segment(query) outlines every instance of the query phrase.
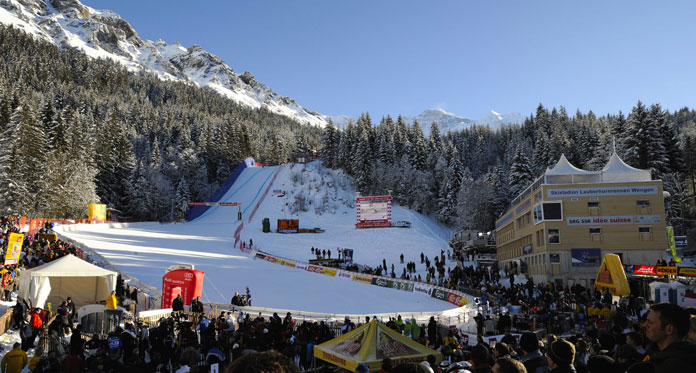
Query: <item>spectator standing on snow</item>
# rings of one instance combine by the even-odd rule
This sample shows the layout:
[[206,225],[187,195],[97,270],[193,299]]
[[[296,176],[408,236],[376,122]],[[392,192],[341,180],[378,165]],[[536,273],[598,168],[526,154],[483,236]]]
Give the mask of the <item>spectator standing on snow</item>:
[[114,291],[113,290],[109,296],[108,295],[107,302],[107,309],[110,309],[115,310],[117,307],[117,299],[116,295]]
[[246,286],[246,304],[247,306],[251,306],[252,305],[251,300],[251,296],[250,291],[248,286]]
[[28,360],[27,354],[20,348],[20,343],[15,343],[12,350],[5,355],[0,363],[2,373],[20,373],[27,364]]

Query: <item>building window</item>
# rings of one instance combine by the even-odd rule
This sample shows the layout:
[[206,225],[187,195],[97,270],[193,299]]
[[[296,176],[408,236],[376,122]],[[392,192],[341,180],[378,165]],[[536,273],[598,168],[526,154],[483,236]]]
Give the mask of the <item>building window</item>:
[[650,205],[648,200],[638,200],[637,203],[637,207],[642,208],[640,207],[645,208],[650,206],[648,205]]
[[589,202],[588,203],[588,208],[592,209],[595,208],[599,208],[599,202],[593,201]]
[[559,244],[560,242],[560,230],[558,229],[548,229],[548,243],[551,244]]
[[597,227],[593,227],[589,228],[589,233],[592,235],[597,235],[601,234],[601,228]]
[[558,221],[563,220],[562,213],[562,202],[544,202],[537,205],[533,207],[534,221],[535,224],[539,223],[543,221]]
[[560,263],[560,254],[551,254],[550,253],[549,258],[550,263]]
[[561,202],[551,202],[553,203],[543,202],[543,216],[544,220],[562,220],[562,206]]
[[536,224],[542,221],[543,221],[543,215],[542,208],[542,204],[539,204],[534,207],[533,211],[534,223]]
[[649,226],[639,226],[639,233],[644,233],[646,234],[651,233],[651,227]]

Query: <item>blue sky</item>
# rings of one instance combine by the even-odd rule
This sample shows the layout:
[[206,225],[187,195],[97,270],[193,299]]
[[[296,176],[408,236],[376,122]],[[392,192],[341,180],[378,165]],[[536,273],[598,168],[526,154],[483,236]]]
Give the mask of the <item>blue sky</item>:
[[639,99],[647,104],[659,103],[669,110],[696,106],[696,1],[500,1],[412,1],[260,0],[230,1],[82,0],[84,4],[99,9],[113,9],[133,26],[141,38],[181,43],[187,47],[196,44],[219,56],[238,73],[248,72],[280,94],[294,98],[299,104],[322,114],[356,116],[367,110],[375,120],[386,114],[416,115],[426,109],[439,108],[469,118],[478,119],[490,111],[532,113],[540,102],[549,107],[564,105],[569,113],[592,110],[597,114],[628,112]]

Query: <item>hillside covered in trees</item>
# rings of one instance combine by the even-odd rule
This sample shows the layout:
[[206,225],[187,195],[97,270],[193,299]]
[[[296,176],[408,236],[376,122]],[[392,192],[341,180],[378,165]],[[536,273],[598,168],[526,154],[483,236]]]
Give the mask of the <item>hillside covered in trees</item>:
[[136,74],[111,61],[91,59],[74,49],[59,50],[55,45],[39,41],[11,27],[0,26],[0,128],[2,143],[0,151],[0,209],[3,213],[49,217],[81,217],[85,215],[87,202],[102,202],[132,218],[154,220],[182,217],[185,211],[185,201],[206,199],[224,180],[241,160],[250,155],[262,163],[279,164],[319,146],[321,130],[266,111],[246,108],[216,94],[190,84],[162,81],[155,76],[143,72]]
[[397,202],[427,214],[435,214],[440,221],[459,229],[469,228],[487,231],[494,229],[495,219],[508,209],[512,200],[564,154],[573,165],[589,170],[600,170],[610,158],[614,145],[618,154],[632,167],[651,170],[653,177],[663,180],[665,189],[672,196],[666,200],[668,224],[674,225],[677,234],[686,234],[696,220],[694,189],[696,185],[696,110],[685,108],[671,114],[658,104],[647,106],[639,101],[628,115],[620,113],[598,117],[593,113],[577,113],[571,118],[563,107],[548,110],[541,103],[522,125],[506,126],[495,132],[486,127],[474,126],[466,130],[441,134],[436,123],[432,123],[429,138],[425,137],[419,124],[407,125],[400,116],[395,120],[388,116],[375,126],[368,114],[362,114],[355,124],[351,123],[342,132],[329,123],[322,136],[322,156],[325,166],[342,169],[354,177],[357,189],[365,194],[382,194],[391,190]]

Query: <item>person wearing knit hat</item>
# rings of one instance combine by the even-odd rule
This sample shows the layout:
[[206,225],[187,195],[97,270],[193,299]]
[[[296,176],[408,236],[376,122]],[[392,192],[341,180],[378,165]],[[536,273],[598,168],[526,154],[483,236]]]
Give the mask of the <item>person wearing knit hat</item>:
[[573,365],[575,354],[575,348],[573,344],[564,339],[561,339],[554,342],[550,345],[546,354],[548,364],[552,370],[551,373],[576,373],[575,369]]

